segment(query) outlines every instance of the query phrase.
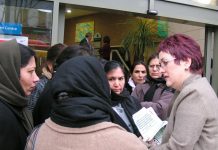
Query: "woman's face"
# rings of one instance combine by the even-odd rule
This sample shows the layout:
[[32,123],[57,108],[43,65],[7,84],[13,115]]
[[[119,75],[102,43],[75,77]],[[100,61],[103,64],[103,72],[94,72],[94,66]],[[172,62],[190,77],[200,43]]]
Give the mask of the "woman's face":
[[160,78],[162,74],[161,75],[160,68],[160,63],[158,58],[155,58],[151,60],[148,67],[149,69],[149,73],[152,78],[157,79],[155,78]]
[[144,83],[145,81],[146,71],[146,67],[143,65],[141,64],[137,64],[139,65],[136,65],[131,76],[133,81],[134,81],[135,85]]
[[189,68],[191,64],[191,62],[189,61],[180,61],[179,64],[177,64],[173,61],[175,61],[175,57],[174,57],[170,54],[165,52],[161,52],[159,53],[159,57],[161,64],[161,71],[166,81],[166,85],[173,88],[177,90],[180,90],[185,79],[190,75]]
[[36,58],[32,57],[31,58],[26,66],[20,69],[20,83],[23,89],[26,96],[30,95],[31,93],[34,89],[39,79],[37,75],[36,76],[35,67],[36,69],[35,59]]
[[109,82],[110,88],[111,90],[117,94],[119,94],[123,91],[125,83],[125,79],[124,74],[121,68],[116,68],[112,70],[107,73],[107,78]]

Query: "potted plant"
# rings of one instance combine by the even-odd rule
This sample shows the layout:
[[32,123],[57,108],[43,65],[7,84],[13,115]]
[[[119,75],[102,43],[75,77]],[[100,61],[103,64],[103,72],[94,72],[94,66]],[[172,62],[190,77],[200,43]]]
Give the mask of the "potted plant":
[[137,21],[137,23],[136,28],[132,31],[129,32],[125,37],[122,42],[122,44],[127,51],[128,49],[131,58],[130,58],[132,63],[133,62],[136,60],[145,60],[155,49],[157,45],[160,41],[163,38],[159,36],[157,30],[157,25],[158,25],[156,20],[150,19],[139,18]]

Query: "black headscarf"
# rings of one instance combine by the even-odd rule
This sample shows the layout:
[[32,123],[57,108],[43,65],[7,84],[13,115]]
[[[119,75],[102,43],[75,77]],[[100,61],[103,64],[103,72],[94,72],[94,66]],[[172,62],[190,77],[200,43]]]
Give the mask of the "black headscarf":
[[0,100],[7,105],[21,122],[28,133],[32,130],[33,124],[31,113],[26,109],[27,103],[28,102],[27,98],[26,98],[22,87],[21,87],[19,79],[21,66],[21,57],[20,53],[19,46],[16,41],[17,40],[11,40],[13,41],[5,42],[0,44]]
[[156,90],[160,85],[161,84],[165,85],[166,82],[165,82],[164,78],[160,77],[161,78],[156,78],[156,79],[151,77],[149,71],[148,67],[147,69],[147,74],[146,78],[147,78],[145,82],[146,83],[150,85],[150,87],[146,93],[145,93],[144,97],[144,101],[152,101],[154,94]]
[[[127,107],[132,109],[131,113],[133,110],[135,114],[136,110],[136,104],[135,104],[136,102],[132,100],[129,92],[125,87],[124,90],[119,94],[117,94],[112,91],[111,92],[112,106],[115,106],[119,104],[127,106]],[[137,105],[137,112],[141,107],[139,109]]]
[[59,67],[53,79],[52,78],[51,88],[54,99],[53,109],[51,113],[51,119],[56,123],[63,126],[70,127],[84,127],[92,125],[98,123],[106,121],[113,121],[113,114],[111,106],[110,94],[109,85],[104,71],[101,65],[97,59],[93,57],[87,56],[78,56],[80,57],[73,58],[67,61]]

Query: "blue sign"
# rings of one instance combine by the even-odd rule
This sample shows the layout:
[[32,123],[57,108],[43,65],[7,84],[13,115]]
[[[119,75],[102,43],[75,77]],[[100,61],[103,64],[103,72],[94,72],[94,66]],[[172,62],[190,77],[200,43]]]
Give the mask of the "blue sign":
[[0,21],[0,34],[15,35],[21,35],[22,33],[22,25],[20,24],[4,23],[1,23]]

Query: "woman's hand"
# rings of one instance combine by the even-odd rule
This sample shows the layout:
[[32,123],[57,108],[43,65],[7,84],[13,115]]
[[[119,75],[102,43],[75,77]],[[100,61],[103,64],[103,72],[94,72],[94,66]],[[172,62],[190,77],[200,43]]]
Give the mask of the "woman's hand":
[[140,136],[139,138],[147,147],[149,150],[152,146],[153,147],[157,146],[157,144],[154,139],[153,139],[149,141],[144,141],[142,137]]

